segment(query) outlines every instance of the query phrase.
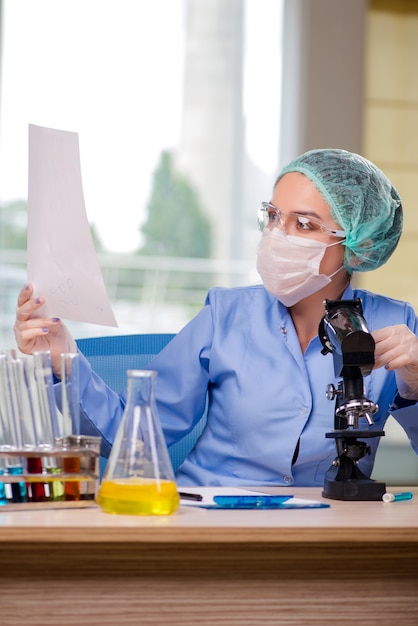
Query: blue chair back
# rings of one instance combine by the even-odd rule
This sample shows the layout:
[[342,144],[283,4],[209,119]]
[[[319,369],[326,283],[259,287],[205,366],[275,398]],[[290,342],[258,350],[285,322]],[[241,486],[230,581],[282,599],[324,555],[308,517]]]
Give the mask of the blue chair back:
[[93,369],[113,391],[120,392],[125,389],[127,382],[127,369],[145,369],[148,364],[168,343],[176,335],[172,334],[134,334],[132,335],[106,336],[79,339],[75,341],[79,349],[89,361]]
[[[90,363],[92,368],[113,391],[120,392],[127,386],[127,369],[145,369],[149,363],[167,344],[176,335],[167,333],[156,333],[154,334],[142,334],[107,336],[77,339],[76,342],[79,349]],[[200,421],[191,432],[178,442],[168,449],[174,470],[181,464],[200,435],[206,422],[206,417],[202,416]]]

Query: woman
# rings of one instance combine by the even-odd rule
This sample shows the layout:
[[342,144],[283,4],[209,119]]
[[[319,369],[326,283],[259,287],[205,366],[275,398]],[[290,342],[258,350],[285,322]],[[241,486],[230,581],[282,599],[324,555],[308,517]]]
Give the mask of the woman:
[[[263,233],[258,250],[258,269],[264,285],[227,289],[210,289],[204,308],[149,365],[158,372],[157,397],[159,416],[169,446],[191,430],[204,411],[207,394],[209,399],[208,418],[203,434],[177,473],[179,485],[320,485],[335,456],[335,441],[324,436],[334,425],[334,404],[327,400],[325,392],[328,383],[336,384],[332,354],[323,355],[317,327],[324,314],[324,300],[361,298],[364,316],[376,342],[374,371],[365,378],[365,395],[379,406],[372,428],[382,430],[390,411],[407,433],[418,452],[418,360],[417,319],[411,305],[350,287],[352,272],[373,270],[385,263],[397,245],[402,229],[402,205],[395,189],[380,170],[361,156],[341,150],[324,149],[307,152],[284,168],[277,179],[271,201],[260,206],[259,220]],[[15,332],[18,348],[28,354],[41,349],[50,349],[54,368],[59,371],[59,354],[77,349],[62,320],[36,317],[45,298],[32,298],[33,289],[29,284],[19,294]],[[108,446],[112,443],[123,411],[124,399],[107,388],[83,357],[80,368],[82,421],[85,434],[100,432]],[[371,454],[360,461],[361,471],[370,476],[379,438],[369,438]]]

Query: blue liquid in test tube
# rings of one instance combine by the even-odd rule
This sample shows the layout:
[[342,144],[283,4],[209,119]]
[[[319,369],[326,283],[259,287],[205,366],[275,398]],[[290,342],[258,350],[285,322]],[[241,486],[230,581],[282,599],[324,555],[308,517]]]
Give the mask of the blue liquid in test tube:
[[[18,503],[27,502],[27,491],[25,482],[11,482],[12,500],[14,503]],[[24,472],[22,466],[12,466],[8,465],[8,475],[20,475]]]
[[[0,482],[0,506],[6,505],[8,502],[6,495],[5,484],[2,482]],[[3,476],[4,474],[3,468],[2,470],[0,467],[0,476]]]

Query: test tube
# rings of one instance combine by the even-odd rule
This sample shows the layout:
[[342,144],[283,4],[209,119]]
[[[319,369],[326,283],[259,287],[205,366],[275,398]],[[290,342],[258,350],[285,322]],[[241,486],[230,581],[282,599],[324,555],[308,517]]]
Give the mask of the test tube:
[[62,436],[59,426],[53,387],[53,378],[52,369],[49,351],[38,351],[33,354],[34,364],[34,373],[36,384],[36,388],[39,406],[39,432],[41,432],[45,443],[50,444],[54,444],[55,439]]
[[7,367],[7,359],[6,354],[0,352],[0,443],[2,446],[11,445],[12,439],[11,427],[12,421],[12,412],[9,387]]
[[79,385],[79,355],[76,353],[61,353],[61,370],[62,374],[61,379],[61,407],[63,423],[62,430],[63,437],[70,435],[80,435],[80,408],[79,404],[80,400]]
[[[4,505],[8,504],[8,500],[7,500],[5,483],[2,479],[0,482],[0,507]],[[0,475],[1,479],[4,475],[5,471],[5,465],[4,460],[0,458]]]
[[[3,378],[1,372],[2,364],[6,358],[4,354],[0,354],[0,447],[4,445],[8,439],[8,421],[5,412],[4,399],[5,401],[5,394],[3,390]],[[5,483],[3,479],[5,472],[6,463],[3,457],[0,460],[0,476],[2,479],[0,483],[0,507],[8,503],[6,492]]]
[[[70,437],[79,435],[80,427],[80,412],[79,373],[79,355],[76,353],[61,353],[61,395],[62,427],[63,437],[70,441],[77,441],[77,437],[74,438]],[[81,496],[81,487],[80,480],[67,481],[64,482],[65,500],[76,501],[80,500]],[[80,474],[81,468],[81,456],[69,457],[63,458],[63,467],[65,473],[69,473]]]
[[[0,371],[2,403],[4,411],[3,417],[7,424],[6,431],[7,441],[5,442],[12,452],[23,448],[24,425],[23,406],[20,390],[20,385],[21,381],[20,374],[21,360],[16,358],[16,354],[14,350],[9,350],[0,360]],[[12,481],[9,485],[13,502],[27,502],[27,492],[25,483]],[[23,475],[23,461],[21,457],[17,456],[10,456],[7,461],[7,473],[12,476]]]
[[[14,372],[14,383],[16,387],[17,397],[17,416],[19,423],[20,437],[24,448],[35,448],[38,442],[38,436],[35,427],[34,415],[32,398],[25,373],[24,362],[20,359],[14,359],[11,363],[11,367]],[[26,482],[26,486],[27,490],[28,500],[34,502],[41,502],[45,501],[45,488],[44,483],[40,480]],[[43,473],[42,460],[40,456],[35,455],[26,457],[26,465],[27,473],[40,475]]]
[[[11,444],[11,434],[10,430],[11,416],[11,410],[7,371],[6,360],[6,354],[0,352],[0,445],[2,450],[6,450]],[[8,502],[4,477],[0,484],[0,505],[6,505]],[[7,472],[7,458],[2,457],[0,460],[0,475],[3,477]],[[10,484],[6,486],[11,490]]]
[[[56,440],[62,436],[56,404],[53,386],[53,378],[52,369],[49,351],[36,351],[33,356],[33,368],[34,398],[36,398],[36,405],[34,409],[36,426],[38,437],[38,442],[43,445],[52,447],[56,444]],[[49,499],[52,501],[60,501],[64,499],[64,484],[59,480],[48,481],[49,491]],[[45,468],[47,473],[54,476],[62,473],[62,466],[57,461],[55,457],[49,456]]]

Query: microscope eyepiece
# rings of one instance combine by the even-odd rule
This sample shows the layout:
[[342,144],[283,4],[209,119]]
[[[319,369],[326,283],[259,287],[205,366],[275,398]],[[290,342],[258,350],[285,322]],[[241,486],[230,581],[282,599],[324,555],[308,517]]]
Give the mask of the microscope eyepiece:
[[362,304],[360,298],[351,300],[325,300],[326,315],[322,318],[319,328],[319,336],[323,347],[322,354],[332,353],[334,358],[335,376],[344,376],[348,368],[359,368],[362,376],[370,374],[374,365],[374,355],[375,343],[363,316]]

